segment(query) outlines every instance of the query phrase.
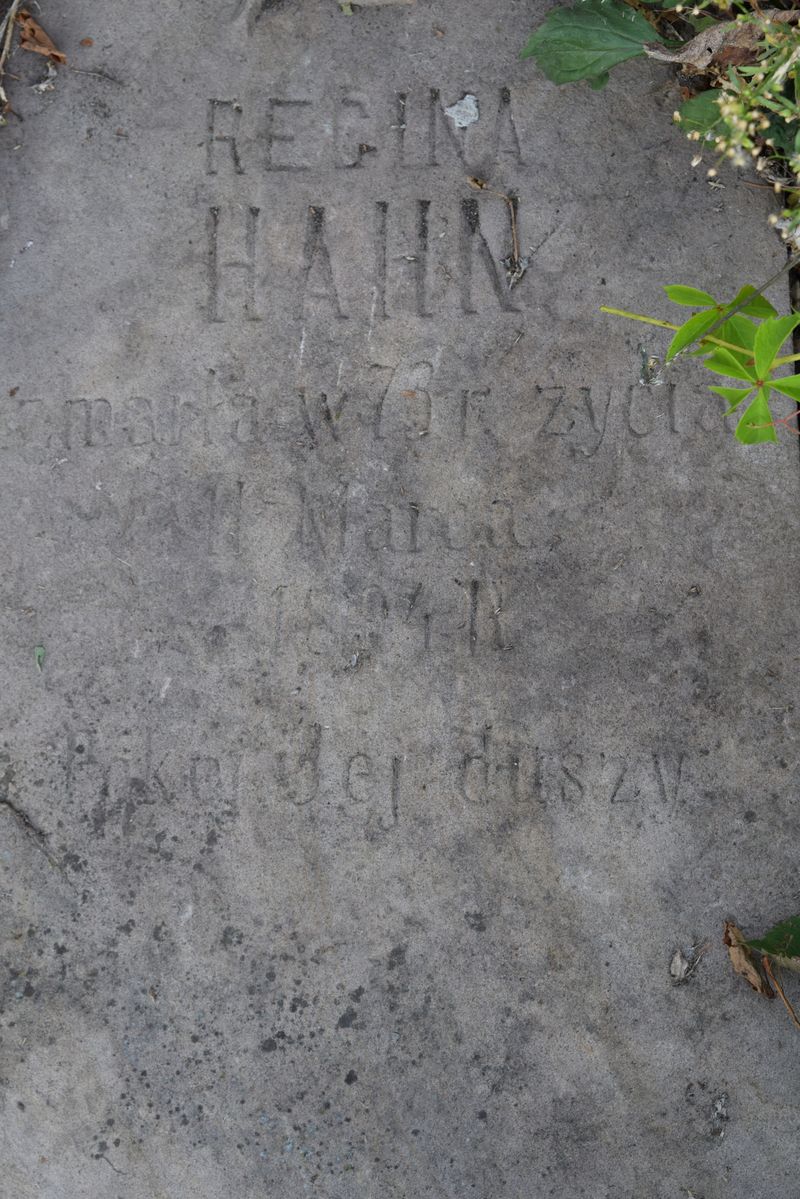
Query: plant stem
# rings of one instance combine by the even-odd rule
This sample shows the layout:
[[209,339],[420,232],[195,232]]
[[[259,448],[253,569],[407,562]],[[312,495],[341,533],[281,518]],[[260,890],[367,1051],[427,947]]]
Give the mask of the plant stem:
[[676,331],[680,327],[671,323],[628,311],[606,306],[601,306],[600,311],[606,313],[649,324],[659,327]]
[[[606,313],[649,324],[661,328],[677,331],[681,326],[665,321],[639,314],[606,306],[601,306],[600,311]],[[702,335],[697,339],[701,344],[705,342],[739,353],[743,352],[743,347],[732,344],[712,336]],[[800,355],[777,360],[775,366],[799,359]]]

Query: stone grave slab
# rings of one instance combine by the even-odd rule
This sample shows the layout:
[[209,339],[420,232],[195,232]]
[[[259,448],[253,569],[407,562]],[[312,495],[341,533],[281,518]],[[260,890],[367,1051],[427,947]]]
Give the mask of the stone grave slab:
[[[665,68],[634,62],[617,71],[605,93],[555,88],[517,55],[547,5],[434,0],[341,9],[334,0],[101,4],[43,0],[38,17],[68,60],[50,91],[36,91],[44,61],[17,51],[11,60],[14,117],[2,134],[3,387],[0,405],[3,696],[0,816],[5,971],[2,1014],[3,1156],[12,1199],[424,1198],[724,1199],[790,1194],[795,1173],[796,1041],[784,1012],[750,994],[729,971],[719,939],[728,915],[755,933],[795,908],[798,754],[795,527],[798,504],[797,442],[749,452],[736,445],[692,364],[658,387],[638,383],[640,354],[660,339],[596,313],[603,302],[666,315],[660,284],[680,281],[730,292],[777,269],[783,252],[766,226],[767,200],[728,177],[712,190],[670,121],[675,87]],[[676,987],[668,969],[675,948],[709,946],[690,981]],[[524,276],[508,288],[512,193]]]

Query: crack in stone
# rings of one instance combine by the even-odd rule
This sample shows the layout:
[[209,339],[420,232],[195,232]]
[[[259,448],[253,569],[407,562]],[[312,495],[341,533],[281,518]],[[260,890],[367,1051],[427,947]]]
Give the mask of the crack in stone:
[[0,779],[0,807],[6,808],[12,815],[27,835],[44,855],[50,864],[56,868],[63,874],[62,865],[48,847],[48,836],[25,811],[10,798],[8,792],[14,780],[14,768],[7,760],[4,772]]
[[18,822],[26,833],[46,856],[52,865],[59,867],[58,861],[47,847],[47,834],[29,817],[27,813],[6,796],[0,795],[0,806],[8,809]]

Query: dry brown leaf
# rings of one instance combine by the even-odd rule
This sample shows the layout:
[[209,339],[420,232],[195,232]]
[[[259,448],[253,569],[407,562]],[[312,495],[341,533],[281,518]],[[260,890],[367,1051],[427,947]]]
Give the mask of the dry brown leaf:
[[16,20],[20,27],[19,34],[19,44],[22,49],[44,55],[59,65],[67,65],[66,56],[56,48],[54,44],[42,28],[34,19],[27,10],[21,10],[17,13]]
[[86,37],[81,39],[79,44],[83,47],[92,47],[94,44],[92,37]]
[[727,948],[734,971],[744,977],[751,987],[760,994],[768,998],[774,998],[774,992],[768,981],[761,973],[756,964],[752,953],[745,943],[745,939],[740,929],[731,922],[726,922],[724,930],[723,942]]
[[[703,74],[714,68],[721,68],[729,64],[739,65],[756,61],[759,43],[763,40],[763,28],[754,22],[729,21],[715,26],[698,34],[677,51],[670,51],[657,42],[644,45],[645,54],[659,61],[680,65],[688,72]],[[765,9],[760,13],[766,21],[783,22],[797,20],[798,13],[774,9]]]

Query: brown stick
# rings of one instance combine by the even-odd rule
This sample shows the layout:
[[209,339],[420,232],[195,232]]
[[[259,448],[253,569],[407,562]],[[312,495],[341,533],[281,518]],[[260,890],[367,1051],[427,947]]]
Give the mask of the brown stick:
[[492,187],[487,181],[477,177],[469,176],[467,182],[477,190],[485,191],[503,200],[508,207],[510,216],[510,224],[512,240],[512,259],[515,268],[520,264],[520,257],[516,213],[516,206],[519,198]]
[[0,80],[2,80],[5,64],[9,55],[17,10],[22,0],[13,0],[9,9],[5,17],[0,25],[0,35],[3,39],[2,47],[0,50]]
[[763,954],[762,959],[763,966],[768,978],[774,987],[775,990],[783,1002],[796,1028],[800,1029],[800,1022],[778,979],[773,971],[769,955]]

